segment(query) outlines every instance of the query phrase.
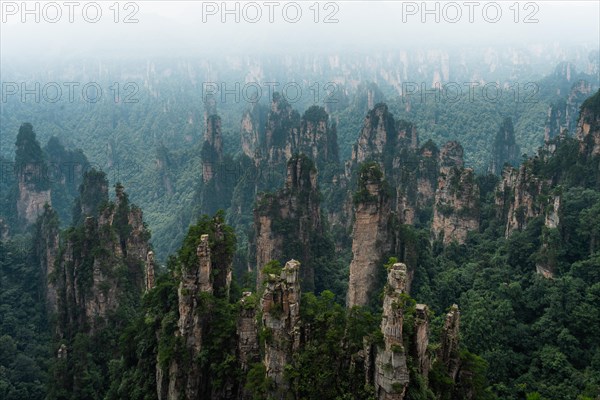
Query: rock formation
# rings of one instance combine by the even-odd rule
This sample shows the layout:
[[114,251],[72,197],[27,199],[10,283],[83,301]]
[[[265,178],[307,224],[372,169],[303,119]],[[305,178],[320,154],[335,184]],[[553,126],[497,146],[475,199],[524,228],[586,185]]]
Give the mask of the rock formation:
[[384,339],[384,346],[377,349],[375,364],[375,376],[374,380],[376,395],[379,400],[400,400],[404,398],[409,381],[409,374],[407,365],[406,352],[404,346],[403,329],[404,315],[402,294],[406,294],[407,270],[405,264],[395,263],[388,272],[387,282],[384,293],[381,329]]
[[20,126],[15,145],[16,145],[15,168],[18,186],[17,211],[19,222],[29,226],[34,223],[39,215],[43,213],[45,204],[52,205],[51,200],[50,183],[46,161],[42,150],[30,123],[25,123]]
[[18,226],[10,226],[18,231],[34,223],[38,216],[43,213],[45,204],[52,205],[62,221],[67,221],[71,215],[72,202],[77,196],[84,171],[89,170],[89,163],[81,150],[66,150],[57,137],[51,137],[42,151],[31,124],[25,123],[20,127],[16,143],[15,172],[17,187],[16,209],[17,213],[16,217]]
[[155,273],[154,256],[154,252],[149,251],[147,255],[145,266],[145,286],[146,292],[154,288],[155,284]]
[[[241,371],[244,373],[248,372],[250,365],[260,361],[260,351],[258,333],[257,306],[254,295],[250,292],[244,292],[240,301],[240,310],[236,325],[237,347],[237,356]],[[238,394],[238,399],[246,399],[250,400],[251,396],[241,387]]]
[[[385,254],[392,251],[404,262],[412,266],[417,250],[398,232],[393,231],[391,227],[403,224],[411,225],[417,222],[425,223],[421,211],[433,206],[440,164],[442,171],[446,171],[449,165],[462,165],[462,147],[456,143],[452,143],[446,147],[441,155],[434,143],[429,141],[420,147],[416,127],[407,121],[395,120],[385,104],[377,104],[367,115],[347,169],[346,177],[350,182],[354,171],[358,171],[357,191],[354,197],[354,223],[352,237],[353,258],[351,262],[347,306],[366,305],[370,300],[378,280],[375,273]],[[374,179],[369,182],[365,181],[369,169],[385,178],[385,184]],[[411,269],[408,274],[410,286]],[[454,225],[461,225],[455,221]]]
[[256,315],[256,304],[250,301],[253,295],[251,292],[244,292],[240,301],[241,308],[239,317],[237,321],[238,355],[242,370],[247,371],[250,364],[258,359],[259,353],[258,333]]
[[300,348],[300,299],[301,295],[299,275],[300,263],[295,260],[289,260],[282,270],[280,276],[271,275],[267,279],[267,285],[261,298],[262,324],[266,332],[264,357],[263,362],[266,368],[266,375],[273,380],[276,392],[274,395],[277,399],[288,391],[289,385],[284,376],[285,365],[291,362],[293,353]]
[[241,147],[245,155],[252,159],[256,158],[260,160],[260,155],[261,147],[263,143],[265,135],[265,130],[267,114],[267,110],[263,106],[258,103],[254,103],[250,109],[245,111],[242,117],[241,124]]
[[489,167],[488,172],[495,175],[499,175],[502,173],[504,165],[507,163],[514,166],[518,163],[520,154],[520,149],[516,142],[513,124],[511,118],[505,118],[500,127],[493,144],[490,167]]
[[383,157],[386,147],[391,140],[389,140],[395,132],[395,122],[393,116],[388,110],[387,104],[379,103],[373,109],[368,112],[363,124],[363,127],[359,135],[359,139],[352,152],[352,161],[357,164],[372,160],[383,161]]
[[221,126],[221,118],[216,115],[211,115],[207,117],[205,134],[204,135],[204,143],[202,149],[202,158],[203,166],[202,171],[204,184],[213,179],[217,170],[220,166],[223,156]]
[[[42,269],[53,279],[48,279],[47,294],[50,308],[57,312],[60,323],[56,327],[59,338],[70,337],[76,332],[92,333],[102,329],[110,312],[117,310],[123,297],[131,294],[131,290],[139,291],[140,296],[145,286],[144,277],[144,266],[149,248],[149,233],[144,226],[141,210],[130,204],[121,187],[117,187],[117,198],[115,203],[106,202],[103,209],[95,211],[89,201],[96,202],[108,194],[101,192],[88,193],[86,188],[94,187],[92,180],[101,182],[100,188],[106,187],[106,179],[103,173],[91,171],[85,175],[80,191],[82,195],[78,201],[83,222],[68,232],[61,240],[60,249],[57,235],[58,221],[48,207],[38,226],[38,254],[43,265]],[[88,210],[93,210],[97,216],[85,214]],[[127,278],[122,277],[125,270]]]
[[295,152],[304,154],[310,157],[320,169],[329,163],[339,163],[336,126],[329,123],[329,116],[323,108],[318,106],[311,106],[302,116],[298,138],[292,138]]
[[57,285],[51,277],[57,275],[56,268],[56,261],[59,251],[59,222],[57,213],[47,204],[43,213],[38,219],[36,226],[36,238],[35,242],[37,258],[39,262],[45,284],[46,304],[49,316],[58,314],[58,300]]
[[498,185],[496,192],[496,202],[498,217],[506,222],[505,236],[508,237],[515,231],[523,230],[526,226],[529,220],[539,215],[541,211],[537,199],[544,189],[545,183],[531,172],[531,167],[527,164],[522,164],[518,170],[509,166],[503,171],[502,178]]
[[365,164],[359,178],[359,189],[355,197],[355,218],[352,236],[352,252],[353,256],[349,270],[349,282],[347,296],[347,307],[357,306],[364,306],[368,304],[376,289],[378,271],[381,267],[382,259],[391,248],[390,231],[391,206],[390,197],[386,191],[382,173],[376,164]]
[[445,245],[453,241],[464,243],[469,231],[477,230],[479,226],[479,189],[475,181],[475,175],[472,169],[463,167],[462,154],[462,147],[456,142],[448,142],[440,153],[440,170],[435,198],[434,213],[431,230],[435,239],[442,239]]
[[[270,110],[266,116],[261,106],[255,105],[244,113],[241,124],[241,143],[243,152],[254,161],[256,165],[263,172],[272,170],[276,175],[285,168],[286,163],[296,154],[303,154],[309,157],[320,168],[326,164],[338,162],[338,152],[337,137],[335,125],[330,123],[328,113],[320,106],[311,106],[302,116],[294,110],[285,97],[276,92],[273,95]],[[266,185],[267,189],[273,188]],[[278,185],[277,180],[273,184]]]
[[291,158],[295,151],[291,138],[298,136],[298,131],[300,128],[300,114],[287,102],[286,98],[275,91],[271,105],[271,109],[267,117],[267,126],[265,132],[264,148],[265,152],[264,156],[268,166],[275,167],[278,165],[284,165]]
[[411,343],[411,355],[416,364],[417,371],[423,376],[427,383],[429,371],[431,366],[431,361],[428,353],[429,337],[429,311],[427,305],[423,304],[416,304],[414,328],[414,331]]
[[314,268],[315,250],[311,245],[315,240],[324,239],[317,183],[317,174],[313,164],[305,155],[294,156],[288,163],[284,189],[272,194],[264,194],[257,199],[257,206],[254,213],[255,219],[256,264],[257,272],[257,289],[262,286],[263,278],[261,270],[269,261],[294,257],[302,259],[303,267],[300,273],[300,278],[306,291],[313,291],[315,286]]
[[460,313],[457,305],[454,303],[447,314],[440,339],[441,344],[438,355],[439,359],[446,369],[450,378],[455,382],[458,376],[460,365],[459,342],[459,333]]
[[38,189],[39,180],[44,180],[44,171],[40,165],[25,164],[19,172],[18,177],[18,193],[17,208],[18,218],[23,221],[28,225],[33,224],[42,213],[46,204],[51,205],[51,193],[50,189]]
[[544,225],[548,229],[542,232],[540,255],[536,261],[536,272],[547,278],[553,278],[557,263],[557,258],[553,248],[555,247],[555,243],[552,242],[556,239],[555,233],[560,223],[560,218],[561,196],[556,194],[549,200],[550,204],[546,207]]
[[196,360],[201,351],[207,323],[206,318],[199,312],[203,305],[203,293],[213,293],[211,277],[212,264],[208,239],[208,235],[203,234],[196,251],[197,259],[197,265],[183,265],[181,269],[181,278],[178,290],[179,319],[177,325],[178,329],[176,336],[181,337],[183,344],[183,352],[187,355],[182,360],[176,359],[172,360],[168,370],[169,382],[166,398],[170,400],[183,397],[188,398],[197,398],[201,393],[202,376],[199,364],[190,360]]
[[576,136],[580,143],[580,153],[587,157],[592,157],[600,155],[600,89],[595,95],[589,98],[583,103],[576,131]]
[[[559,99],[551,104],[548,109],[545,125],[545,142],[552,140],[564,131],[571,132],[575,132],[578,120],[580,107],[583,101],[590,96],[592,87],[590,83],[585,80],[580,80],[573,84],[567,96]],[[566,70],[571,69],[571,65],[565,67],[565,71],[560,71],[560,75],[563,75],[563,79],[567,78]]]

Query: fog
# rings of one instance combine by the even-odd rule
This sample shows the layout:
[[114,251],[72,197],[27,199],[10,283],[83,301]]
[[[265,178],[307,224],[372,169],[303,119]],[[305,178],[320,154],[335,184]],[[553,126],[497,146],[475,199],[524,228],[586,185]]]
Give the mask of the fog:
[[165,57],[191,56],[208,54],[323,53],[334,51],[357,51],[388,50],[450,46],[469,47],[507,45],[584,45],[593,50],[599,48],[600,28],[600,3],[595,1],[479,2],[404,2],[398,1],[268,2],[137,1],[133,2],[20,2],[2,1],[0,52],[2,66],[22,61],[28,63],[46,62],[55,58],[160,56]]

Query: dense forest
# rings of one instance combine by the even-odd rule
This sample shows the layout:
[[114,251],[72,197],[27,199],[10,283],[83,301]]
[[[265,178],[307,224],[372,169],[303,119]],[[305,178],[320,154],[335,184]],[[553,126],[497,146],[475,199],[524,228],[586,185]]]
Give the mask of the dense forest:
[[[81,124],[80,150],[24,119],[13,134],[14,153],[2,154],[2,164],[14,167],[2,180],[0,233],[0,398],[5,399],[385,399],[597,399],[600,395],[600,96],[597,77],[576,71],[564,62],[551,74],[536,81],[540,90],[538,102],[490,101],[458,102],[412,100],[370,82],[345,92],[346,99],[336,106],[293,105],[276,91],[267,103],[221,110],[206,104],[201,111],[182,101],[165,121],[150,111],[161,104],[145,100],[128,110],[101,103],[94,111],[102,122]],[[113,137],[89,150],[94,160],[101,151],[108,151],[110,168],[99,168],[82,143],[98,134],[89,126],[112,125]],[[183,144],[169,147],[168,134],[145,148],[143,133],[155,129],[138,125],[138,135],[124,135],[146,114],[143,124],[162,124]],[[188,118],[202,120],[202,133],[179,125]],[[137,163],[116,173],[121,159]],[[123,149],[128,142],[135,144],[127,157]]]

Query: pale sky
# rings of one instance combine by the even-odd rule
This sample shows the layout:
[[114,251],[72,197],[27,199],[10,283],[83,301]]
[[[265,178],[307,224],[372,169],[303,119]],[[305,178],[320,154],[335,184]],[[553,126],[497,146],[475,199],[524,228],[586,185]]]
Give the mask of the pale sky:
[[[367,50],[375,47],[402,48],[419,46],[438,47],[452,44],[462,46],[541,43],[586,44],[598,48],[600,40],[600,1],[497,1],[416,2],[404,1],[300,1],[296,2],[276,1],[237,2],[167,1],[120,1],[116,8],[113,1],[81,2],[73,10],[62,1],[27,2],[30,14],[23,10],[22,1],[1,1],[0,55],[4,64],[13,58],[34,60],[39,57],[91,55],[100,56],[136,55],[177,56],[217,51],[221,54],[232,52],[272,52],[293,54],[300,51],[324,52],[334,50]],[[136,23],[123,23],[128,14]],[[101,12],[96,23],[89,22],[97,17],[97,4]],[[233,12],[224,14],[224,6]],[[70,10],[74,22],[69,21]]]

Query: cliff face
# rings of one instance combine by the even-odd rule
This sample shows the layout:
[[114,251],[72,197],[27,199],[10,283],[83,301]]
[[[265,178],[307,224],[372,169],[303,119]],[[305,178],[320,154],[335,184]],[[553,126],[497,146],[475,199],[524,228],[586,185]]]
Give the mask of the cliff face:
[[154,253],[153,251],[149,251],[146,258],[145,269],[145,289],[147,293],[150,290],[155,287],[155,268]]
[[377,349],[375,364],[375,377],[374,381],[376,394],[379,400],[400,400],[404,399],[409,380],[408,370],[402,329],[404,320],[402,294],[406,294],[407,270],[404,264],[397,263],[392,266],[388,272],[387,283],[384,293],[381,329],[384,339],[384,346]]
[[440,176],[436,193],[432,230],[433,234],[436,239],[442,238],[445,245],[455,241],[461,244],[465,242],[468,232],[477,230],[479,226],[478,204],[479,190],[475,182],[474,171],[468,168],[463,170],[455,169],[449,170],[448,174]]
[[536,262],[536,272],[546,278],[553,278],[557,265],[556,253],[553,250],[555,237],[552,230],[556,231],[560,223],[560,209],[562,200],[560,195],[554,195],[549,200],[549,204],[546,208],[544,222],[544,226],[549,229],[542,232],[542,242],[540,252],[539,251],[540,256]]
[[417,178],[417,200],[416,207],[420,209],[428,206],[432,206],[435,198],[435,192],[437,184],[437,178],[439,173],[438,168],[438,164],[439,150],[433,142],[429,141],[422,146],[419,152],[418,170],[419,174]]
[[266,171],[273,169],[278,172],[280,167],[284,167],[294,154],[304,154],[312,159],[315,164],[320,167],[330,163],[338,163],[338,152],[336,128],[330,123],[328,114],[322,107],[312,106],[301,116],[287,101],[283,96],[276,92],[273,96],[270,109],[267,114],[260,106],[256,105],[244,113],[241,123],[241,143],[243,152],[255,162],[256,166]]
[[448,313],[447,313],[440,339],[441,344],[438,356],[440,361],[445,367],[448,374],[452,381],[456,382],[459,373],[460,365],[459,342],[459,333],[460,313],[457,305],[454,304]]
[[253,293],[244,291],[240,300],[240,311],[236,326],[238,349],[238,355],[242,371],[246,372],[250,364],[257,361],[259,356],[258,329],[256,315],[256,305],[249,301]]
[[423,304],[416,304],[415,314],[414,331],[411,343],[411,355],[416,363],[417,370],[427,382],[429,372],[431,365],[431,361],[428,353],[429,337],[429,311],[427,305]]
[[[413,265],[417,254],[416,249],[398,233],[391,228],[403,224],[412,225],[418,222],[425,223],[423,211],[434,205],[439,170],[447,172],[451,166],[462,166],[462,147],[454,142],[449,144],[441,154],[435,144],[430,141],[419,147],[419,139],[415,126],[409,122],[394,119],[385,104],[377,104],[367,115],[347,169],[346,178],[350,181],[354,170],[358,172],[357,192],[354,197],[354,222],[352,238],[353,258],[350,267],[350,275],[347,302],[348,306],[367,304],[378,282],[375,272],[386,253],[392,250],[404,262]],[[449,231],[470,229],[474,226],[470,219],[444,221],[439,225]],[[365,166],[378,170],[382,177],[368,182]],[[464,200],[458,195],[447,201],[464,202],[464,207],[470,207],[474,201],[470,198]],[[466,197],[469,191],[475,189],[464,187]],[[409,271],[409,284],[413,271]],[[385,186],[382,182],[385,175]]]
[[[178,290],[178,297],[179,319],[177,324],[178,330],[175,335],[181,338],[183,351],[186,356],[183,360],[175,359],[171,362],[168,371],[169,382],[166,396],[167,400],[175,400],[182,397],[189,398],[196,398],[201,394],[202,386],[202,376],[199,364],[195,362],[189,362],[189,360],[196,360],[201,351],[207,324],[206,318],[201,315],[200,310],[204,305],[203,292],[212,294],[213,290],[211,278],[212,266],[208,235],[202,235],[196,251],[197,259],[197,265],[183,265],[181,269],[181,278]],[[165,372],[161,372],[157,375],[166,376]]]
[[479,189],[475,181],[475,175],[472,169],[462,167],[462,148],[457,142],[449,142],[440,153],[440,171],[435,198],[434,213],[431,230],[435,239],[442,239],[445,245],[453,241],[464,244],[468,231],[477,230],[479,226]]
[[524,229],[530,219],[540,215],[541,211],[537,201],[538,196],[541,194],[545,187],[544,182],[532,173],[528,165],[522,164],[518,170],[510,167],[505,169],[496,191],[496,202],[498,217],[506,222],[505,236],[508,237],[515,231],[519,231]]
[[221,120],[219,116],[215,115],[211,115],[207,117],[206,126],[202,151],[203,168],[202,170],[204,183],[206,183],[212,179],[215,175],[216,169],[219,168],[223,158],[222,140],[221,129]]
[[[256,243],[256,255],[250,250],[250,259],[257,259],[257,265],[252,261],[248,263],[248,271],[256,268],[259,272],[266,262],[277,259],[281,261],[295,257],[303,260],[302,279],[306,288],[311,291],[314,286],[310,251],[306,249],[310,238],[306,233],[312,230],[321,231],[318,199],[308,192],[317,190],[306,186],[300,189],[304,194],[296,194],[295,182],[290,181],[291,173],[288,163],[300,156],[310,161],[321,172],[316,179],[326,181],[330,192],[324,198],[335,198],[346,190],[331,185],[331,181],[339,181],[340,173],[335,171],[339,164],[336,128],[322,107],[312,106],[301,116],[279,93],[274,93],[269,111],[257,105],[244,113],[241,124],[241,145],[245,156],[240,158],[239,167],[242,174],[233,190],[232,219],[248,226],[248,205],[253,204],[259,193],[279,190],[276,195],[262,195],[258,202],[259,206],[254,213],[256,239],[248,238]],[[332,217],[337,218],[344,210],[337,210],[339,203],[335,202]],[[291,241],[301,241],[295,249],[291,249],[292,243],[283,241],[284,237]],[[293,233],[299,234],[299,238],[293,238]],[[342,215],[339,220],[348,220]]]
[[352,154],[352,161],[356,163],[361,163],[371,160],[381,160],[383,156],[386,145],[389,142],[388,137],[394,134],[395,128],[395,122],[392,114],[388,111],[388,107],[383,103],[379,103],[371,110],[367,114],[364,121],[362,130],[361,130],[357,144],[354,146]]
[[[47,277],[47,286],[46,295],[50,309],[58,314],[58,322],[56,328],[59,338],[70,338],[76,332],[94,333],[106,325],[108,316],[120,306],[122,300],[141,293],[145,286],[144,277],[144,266],[149,248],[149,234],[143,223],[141,210],[131,205],[121,187],[117,187],[116,203],[108,203],[108,193],[100,191],[88,197],[96,201],[105,202],[105,207],[95,216],[86,213],[91,207],[86,196],[82,196],[79,200],[82,223],[68,231],[60,241],[64,243],[59,247],[57,218],[49,207],[38,223],[38,254]],[[99,173],[91,172],[84,177],[81,193],[85,193],[84,187],[90,187],[90,180]]]
[[308,155],[317,165],[320,168],[328,163],[339,163],[338,155],[337,134],[335,125],[330,125],[328,115],[323,108],[316,106],[312,106],[303,114],[298,137],[293,139],[293,146],[296,152]]
[[16,142],[15,161],[18,189],[18,195],[16,207],[19,222],[26,225],[30,225],[34,223],[38,216],[42,214],[45,204],[52,205],[51,201],[50,184],[45,156],[36,137],[33,127],[30,123],[24,123],[20,127]]
[[347,296],[347,307],[357,306],[364,306],[368,304],[376,289],[378,271],[381,267],[382,257],[391,250],[390,230],[389,226],[391,213],[390,198],[384,187],[383,177],[379,168],[375,164],[363,170],[360,177],[358,196],[355,200],[355,218],[352,236],[352,252],[353,256],[350,266],[349,280]]
[[[258,310],[254,300],[254,295],[250,292],[244,292],[239,302],[240,308],[239,314],[236,323],[236,335],[237,349],[236,353],[240,368],[243,374],[247,374],[250,368],[250,366],[261,361],[258,333],[258,327],[257,314]],[[253,396],[244,387],[240,385],[237,396],[237,399],[252,400]]]
[[208,115],[206,121],[206,128],[204,134],[204,141],[201,149],[202,169],[202,181],[196,191],[194,202],[197,209],[193,211],[193,214],[199,213],[212,215],[220,209],[227,209],[230,205],[233,191],[240,169],[236,167],[232,158],[223,152],[221,118],[217,115]]
[[280,276],[271,275],[267,279],[267,284],[261,299],[262,321],[263,327],[266,331],[265,348],[263,363],[266,368],[267,377],[271,378],[276,386],[274,397],[279,398],[287,393],[289,385],[284,376],[284,367],[291,362],[293,353],[299,349],[300,343],[300,299],[301,295],[299,275],[300,263],[294,260],[289,260],[283,269]]
[[46,179],[44,170],[40,165],[30,164],[25,164],[18,175],[18,193],[17,208],[18,218],[23,221],[28,225],[34,224],[38,216],[42,214],[45,204],[51,205],[51,193],[50,189],[39,189],[39,182]]
[[273,93],[273,100],[271,104],[271,110],[267,117],[267,126],[265,130],[264,153],[264,158],[270,166],[282,165],[291,157],[295,150],[291,138],[298,137],[298,133],[300,126],[300,114],[278,93]]
[[495,139],[492,150],[492,156],[490,165],[488,172],[495,175],[500,175],[506,162],[514,166],[518,162],[520,154],[520,149],[516,142],[513,124],[511,118],[506,118],[502,123]]
[[[560,135],[564,131],[575,132],[577,125],[580,105],[591,93],[591,84],[582,79],[572,86],[568,95],[565,99],[561,99],[551,104],[548,109],[545,127],[545,140],[546,142]],[[566,69],[571,67],[564,67]]]
[[254,212],[255,220],[256,263],[257,273],[257,287],[261,287],[263,280],[261,269],[270,261],[275,260],[283,261],[283,258],[295,257],[303,260],[303,266],[300,277],[304,287],[311,292],[315,286],[314,268],[315,250],[311,244],[323,236],[316,171],[312,162],[306,156],[295,156],[288,162],[287,173],[284,189],[272,194],[265,194],[257,199],[257,207]]
[[260,157],[257,151],[260,151],[264,141],[267,112],[262,106],[256,103],[250,109],[245,111],[242,117],[240,133],[241,133],[241,144],[243,153],[250,158]]
[[580,116],[576,130],[576,136],[580,143],[580,153],[587,157],[592,157],[600,155],[600,90],[596,94],[585,101],[582,106]]
[[38,220],[36,226],[36,254],[40,264],[40,268],[45,279],[45,283],[46,305],[49,315],[55,315],[58,311],[58,300],[57,285],[52,277],[57,274],[55,263],[59,252],[59,220],[57,214],[48,204],[43,213]]

